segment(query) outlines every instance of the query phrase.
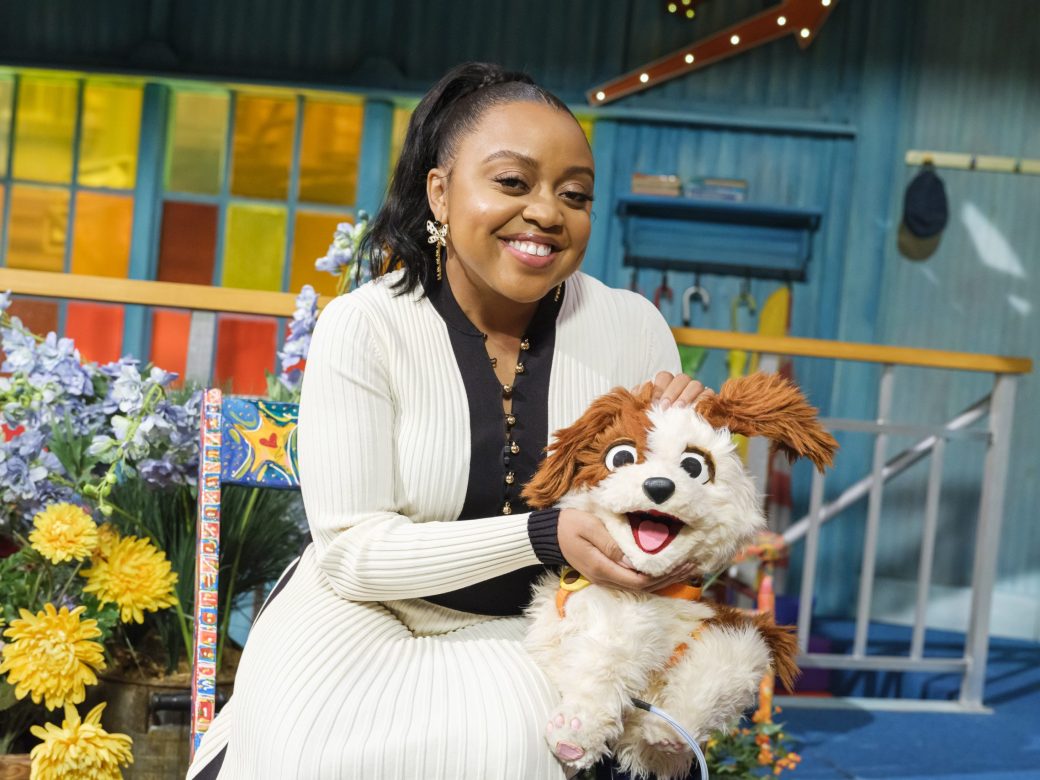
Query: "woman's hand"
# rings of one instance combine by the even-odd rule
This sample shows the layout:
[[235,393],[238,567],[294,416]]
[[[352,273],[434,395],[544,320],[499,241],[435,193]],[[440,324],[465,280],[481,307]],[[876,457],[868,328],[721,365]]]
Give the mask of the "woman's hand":
[[562,554],[569,564],[583,574],[590,582],[607,585],[633,591],[655,590],[676,582],[688,580],[697,573],[692,564],[684,564],[664,576],[652,577],[636,571],[604,526],[601,520],[594,515],[576,509],[566,508],[560,511],[557,527],[558,539]]
[[[683,407],[692,405],[698,397],[705,393],[710,394],[714,391],[707,388],[700,382],[682,373],[675,375],[665,371],[657,372],[653,382],[653,393],[652,400],[661,403],[662,408],[666,409],[672,405]],[[640,389],[644,388],[652,382],[647,382]]]

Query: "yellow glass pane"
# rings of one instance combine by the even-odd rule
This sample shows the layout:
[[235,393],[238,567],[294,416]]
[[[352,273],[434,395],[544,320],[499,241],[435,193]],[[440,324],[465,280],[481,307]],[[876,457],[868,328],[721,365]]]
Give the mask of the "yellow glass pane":
[[166,186],[169,191],[190,193],[217,194],[221,191],[227,131],[229,98],[226,92],[179,92],[174,94],[166,172]]
[[85,186],[124,189],[134,189],[135,183],[143,90],[141,86],[109,84],[91,81],[86,84],[84,96],[81,145],[79,162],[78,183]]
[[296,216],[289,291],[298,292],[304,284],[311,284],[320,294],[335,295],[338,278],[326,272],[315,270],[315,261],[326,254],[338,223],[354,220],[344,215],[333,215],[321,213],[299,211]]
[[70,183],[72,169],[72,148],[77,106],[77,86],[74,80],[31,78],[21,79],[18,92],[14,149],[13,174],[15,178],[54,183]]
[[287,199],[296,115],[296,101],[292,98],[271,98],[240,94],[236,101],[232,162],[231,190],[234,195],[281,200]]
[[7,164],[9,152],[10,132],[10,126],[12,111],[13,87],[13,78],[0,76],[0,179],[7,176]]
[[305,105],[300,163],[299,200],[335,204],[352,204],[355,199],[363,120],[363,106],[359,104],[307,101]]
[[72,248],[71,271],[75,273],[125,278],[128,272],[133,211],[133,200],[130,196],[80,192],[77,196]]
[[284,262],[287,217],[285,208],[232,204],[227,211],[227,229],[222,280],[222,286],[269,290],[282,290],[282,277]]
[[593,138],[595,119],[587,116],[578,116],[577,120],[585,134],[590,145],[592,144]]
[[63,272],[68,218],[69,194],[67,190],[36,187],[24,185],[14,185],[10,193],[11,198],[6,263],[8,267]]
[[390,173],[392,174],[399,158],[403,147],[409,122],[414,109],[410,108],[395,107],[393,113],[391,144],[390,163]]

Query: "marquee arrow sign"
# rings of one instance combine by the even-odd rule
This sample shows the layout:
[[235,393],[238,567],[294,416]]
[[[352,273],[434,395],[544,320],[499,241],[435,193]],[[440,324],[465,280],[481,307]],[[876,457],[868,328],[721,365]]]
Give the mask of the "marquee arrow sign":
[[810,45],[838,0],[785,0],[776,6],[739,22],[725,29],[610,81],[592,88],[586,94],[590,105],[604,105],[620,98],[649,88],[786,36],[794,35],[799,46],[804,49]]

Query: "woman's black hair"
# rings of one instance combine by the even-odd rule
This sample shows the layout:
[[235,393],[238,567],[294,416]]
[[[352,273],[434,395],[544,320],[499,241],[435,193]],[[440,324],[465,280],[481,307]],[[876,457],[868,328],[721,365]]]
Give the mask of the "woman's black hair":
[[542,102],[569,113],[569,109],[559,98],[538,85],[526,73],[504,70],[496,64],[471,62],[459,65],[445,74],[421,100],[411,117],[400,157],[393,172],[384,204],[362,237],[358,254],[370,262],[373,278],[401,266],[405,273],[394,286],[397,292],[410,292],[419,284],[426,285],[433,271],[435,247],[428,242],[427,221],[434,218],[427,198],[427,176],[431,169],[444,165],[453,158],[460,139],[474,128],[486,111],[493,106],[516,101]]

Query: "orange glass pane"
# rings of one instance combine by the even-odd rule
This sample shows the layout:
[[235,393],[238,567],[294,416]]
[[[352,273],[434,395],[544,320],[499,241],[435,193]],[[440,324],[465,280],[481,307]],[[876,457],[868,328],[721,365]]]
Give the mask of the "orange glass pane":
[[236,101],[232,161],[231,193],[235,195],[281,200],[287,199],[296,115],[296,101],[291,98],[273,98],[248,95],[239,95]]
[[12,111],[13,89],[13,78],[8,76],[0,76],[0,178],[6,177],[10,137],[10,126]]
[[208,285],[213,284],[213,277],[218,219],[217,205],[167,202],[164,205],[157,279],[163,281]]
[[133,212],[133,199],[128,196],[83,192],[77,195],[71,266],[72,273],[125,278],[128,272]]
[[192,92],[178,91],[174,94],[166,172],[166,187],[168,191],[208,194],[217,194],[221,191],[227,135],[229,97],[227,92]]
[[56,332],[58,327],[58,302],[52,301],[18,297],[13,299],[8,311],[12,317],[18,317],[26,328],[38,335],[44,336],[51,332]]
[[112,305],[72,302],[68,302],[66,310],[65,335],[73,339],[84,360],[105,363],[118,360],[121,355],[123,331],[124,311],[122,305]]
[[315,270],[315,261],[325,255],[332,241],[337,224],[346,221],[354,221],[344,216],[339,216],[320,213],[299,211],[296,216],[296,220],[289,291],[298,292],[304,284],[311,284],[319,294],[334,295],[338,279],[329,273]]
[[391,136],[390,169],[391,176],[400,156],[404,143],[409,122],[414,109],[410,108],[395,107],[393,113]]
[[232,315],[221,315],[218,320],[216,357],[214,369],[214,385],[238,394],[257,395],[266,395],[266,371],[274,371],[277,340],[277,321],[273,318]]
[[70,183],[72,170],[72,149],[77,107],[77,83],[70,79],[49,79],[27,77],[20,81],[18,93],[15,134],[13,172],[15,178],[54,183]]
[[351,204],[355,201],[363,119],[363,106],[359,103],[334,103],[309,101],[305,102],[300,163],[299,200],[335,204]]
[[10,195],[11,199],[6,264],[10,267],[36,270],[63,271],[69,207],[69,193],[65,190],[51,189],[21,185],[13,185]]
[[88,81],[85,88],[78,176],[78,182],[84,186],[124,189],[133,189],[135,183],[143,91],[141,86],[111,84],[95,81]]
[[222,281],[222,286],[269,290],[282,290],[282,280],[285,255],[286,227],[286,212],[283,208],[232,204],[227,211],[227,230]]
[[153,364],[167,371],[176,372],[179,378],[174,384],[178,387],[182,385],[187,363],[187,356],[191,317],[190,313],[178,310],[154,309],[152,315],[150,359]]

